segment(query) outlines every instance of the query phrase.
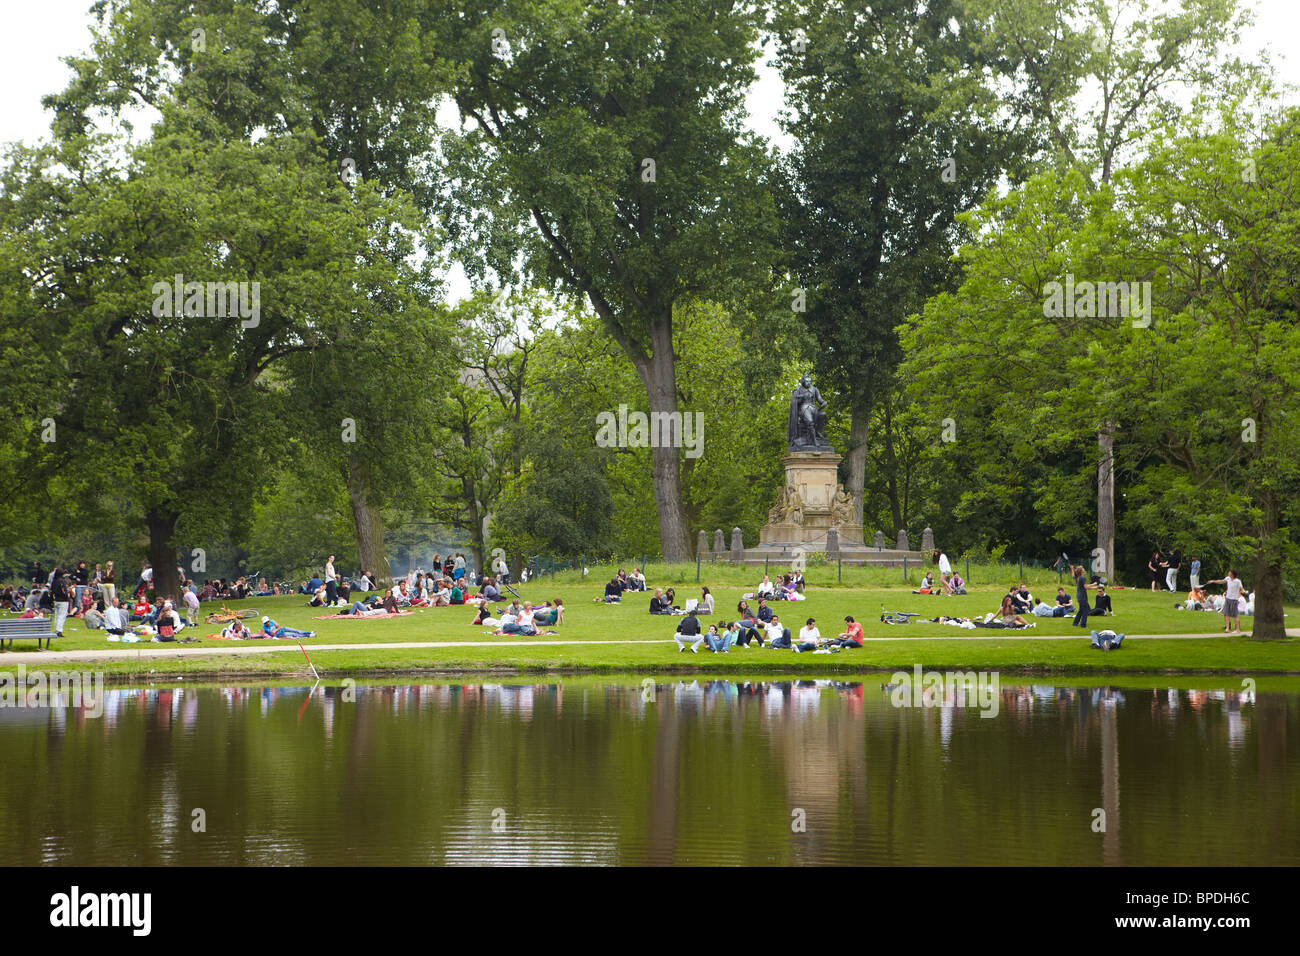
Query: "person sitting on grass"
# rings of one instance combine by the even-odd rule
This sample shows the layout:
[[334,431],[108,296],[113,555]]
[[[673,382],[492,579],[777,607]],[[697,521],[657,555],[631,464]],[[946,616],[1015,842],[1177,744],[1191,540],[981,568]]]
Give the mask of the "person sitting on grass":
[[104,611],[105,628],[109,634],[120,636],[130,631],[129,613],[121,604],[121,599],[114,596],[110,606]]
[[85,613],[84,618],[85,625],[87,629],[102,629],[105,625],[105,609],[103,601],[99,600]]
[[677,626],[674,638],[679,647],[679,652],[684,652],[688,643],[690,643],[692,652],[698,654],[698,647],[704,640],[701,631],[700,623],[694,612],[688,612],[681,622]]
[[480,591],[480,595],[485,601],[494,602],[499,602],[501,599],[501,593],[494,578],[490,577],[485,579]]
[[768,637],[768,648],[791,649],[791,632],[781,624],[779,616],[774,615],[765,626],[765,630]]
[[739,620],[734,622],[734,626],[738,633],[738,642],[743,646],[748,646],[749,641],[757,639],[760,646],[762,645],[762,638],[759,632],[760,623],[747,602],[742,599],[738,605]]
[[1110,595],[1107,592],[1104,584],[1099,584],[1097,588],[1097,594],[1094,599],[1092,614],[1097,615],[1110,616],[1114,616],[1114,612]]
[[179,618],[174,611],[172,600],[168,599],[164,601],[157,617],[157,634],[151,639],[155,642],[175,642],[175,635],[180,626]]
[[833,639],[829,641],[829,645],[841,648],[853,648],[862,649],[864,637],[862,626],[851,616],[845,616],[846,630]]
[[676,604],[675,588],[669,587],[664,591],[664,599],[669,609],[668,613],[675,614],[682,614],[686,613],[679,608]]
[[623,584],[616,574],[605,587],[603,599],[603,603],[617,603],[621,602],[621,595],[624,589]]
[[646,592],[647,586],[643,571],[639,568],[634,568],[633,572],[629,575],[629,590]]
[[764,625],[771,621],[774,613],[765,598],[760,597],[758,600],[758,608],[756,614],[756,619]]
[[710,624],[706,633],[705,639],[711,651],[715,653],[729,653],[729,649],[735,638],[735,632],[731,627],[720,633],[717,624]]
[[450,605],[463,605],[465,602],[465,591],[460,580],[455,580],[447,598]]
[[964,580],[959,573],[954,572],[949,580],[949,589],[947,593],[954,595],[966,595],[967,593]]
[[776,589],[769,576],[765,574],[756,591],[756,595],[761,598],[771,598],[775,595]]
[[142,594],[136,600],[131,615],[131,621],[152,621],[155,609]]
[[1176,604],[1175,607],[1180,610],[1193,610],[1197,611],[1204,610],[1211,608],[1211,604],[1208,593],[1205,589],[1198,586],[1191,589],[1185,602],[1181,604]]
[[999,610],[996,617],[1005,627],[1024,627],[1028,626],[1028,622],[1016,612],[1011,596],[1007,595],[1003,599]]
[[1055,616],[1063,616],[1074,613],[1074,605],[1073,600],[1068,594],[1062,586],[1059,586],[1056,597],[1056,607],[1063,609],[1060,614]]
[[935,593],[936,587],[933,572],[927,571],[921,582],[919,589],[915,589],[912,593],[917,594],[930,594]]
[[662,589],[657,588],[650,600],[649,613],[657,615],[672,614],[672,607],[666,598]]
[[496,635],[507,635],[519,633],[519,621],[522,610],[521,602],[517,599],[504,609],[501,615],[499,626],[492,633]]
[[1025,584],[1022,582],[1018,585],[1013,587],[1009,595],[1016,613],[1023,614],[1031,611],[1036,602],[1035,602],[1031,593]]
[[281,625],[267,616],[262,616],[261,621],[263,633],[268,637],[278,639],[295,638],[299,639],[312,638],[316,636],[316,632],[303,630]]
[[714,613],[714,598],[707,586],[701,587],[701,597],[696,607],[697,613],[702,616],[712,616]]
[[798,643],[792,648],[796,653],[815,651],[821,636],[819,630],[815,627],[815,618],[808,618],[805,626],[800,630]]

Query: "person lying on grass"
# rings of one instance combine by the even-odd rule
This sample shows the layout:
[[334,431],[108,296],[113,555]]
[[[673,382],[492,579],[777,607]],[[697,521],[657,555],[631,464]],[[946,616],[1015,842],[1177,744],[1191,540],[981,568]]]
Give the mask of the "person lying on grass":
[[234,640],[248,640],[254,637],[252,633],[242,620],[237,619],[229,624],[222,630],[221,635],[223,639]]
[[548,601],[542,607],[534,609],[534,621],[540,627],[554,627],[563,624],[564,608],[562,599],[557,598],[552,601]]
[[298,638],[312,638],[316,636],[316,632],[303,630],[277,624],[276,622],[267,616],[262,616],[261,621],[263,633],[268,637],[277,639]]

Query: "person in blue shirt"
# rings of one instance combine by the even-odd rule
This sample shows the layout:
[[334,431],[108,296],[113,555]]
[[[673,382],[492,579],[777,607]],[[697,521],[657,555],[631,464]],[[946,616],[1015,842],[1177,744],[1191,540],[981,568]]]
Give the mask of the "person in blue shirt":
[[263,633],[269,638],[311,638],[316,636],[315,631],[307,631],[286,626],[279,625],[267,616],[263,616],[261,620]]

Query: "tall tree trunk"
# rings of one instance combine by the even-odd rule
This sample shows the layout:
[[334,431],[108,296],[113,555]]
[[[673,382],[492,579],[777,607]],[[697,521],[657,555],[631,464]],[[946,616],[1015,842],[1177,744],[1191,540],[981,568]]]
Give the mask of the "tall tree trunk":
[[171,597],[174,601],[181,597],[176,548],[173,542],[177,515],[163,509],[151,509],[146,516],[146,523],[148,528],[150,561],[153,568],[153,585],[156,595]]
[[473,478],[461,477],[462,493],[468,516],[467,529],[470,533],[472,551],[476,562],[476,566],[481,570],[485,568],[484,560],[485,552],[484,520],[479,508],[477,489]]
[[1114,422],[1106,421],[1098,432],[1098,443],[1100,451],[1097,478],[1098,485],[1097,536],[1096,548],[1102,552],[1104,568],[1100,573],[1112,579],[1115,573],[1114,558],[1114,529],[1115,525],[1114,508]]
[[[690,559],[690,551],[681,491],[680,470],[680,450],[676,447],[652,447],[651,452],[653,475],[663,557],[668,562],[683,562]],[[638,373],[647,391],[651,413],[671,414],[677,412],[677,404],[671,318],[650,325],[651,354],[635,361]]]
[[863,520],[865,475],[869,419],[871,410],[869,405],[855,403],[851,409],[849,440],[847,455],[848,468],[846,490],[852,498],[855,510],[856,522],[861,524]]
[[356,529],[359,559],[363,570],[373,572],[375,578],[373,582],[377,588],[392,586],[392,573],[385,553],[383,520],[378,508],[371,503],[368,480],[355,454],[349,454],[347,464],[347,485]]
[[1254,566],[1254,585],[1256,596],[1253,637],[1266,639],[1282,639],[1286,638],[1283,603],[1281,543],[1278,536],[1279,504],[1274,490],[1265,486],[1256,497],[1263,516],[1259,532],[1259,547]]

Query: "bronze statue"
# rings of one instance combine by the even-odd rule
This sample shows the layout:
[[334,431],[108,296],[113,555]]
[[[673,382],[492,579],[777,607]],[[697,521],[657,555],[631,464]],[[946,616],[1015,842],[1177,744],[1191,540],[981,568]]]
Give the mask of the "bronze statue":
[[792,394],[788,422],[788,451],[834,451],[824,434],[827,404],[816,387],[811,382],[811,376],[805,372]]

